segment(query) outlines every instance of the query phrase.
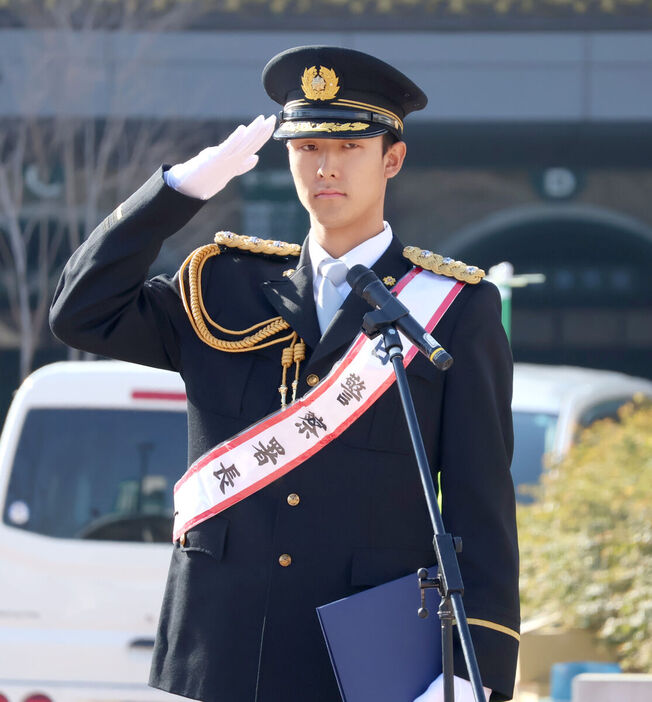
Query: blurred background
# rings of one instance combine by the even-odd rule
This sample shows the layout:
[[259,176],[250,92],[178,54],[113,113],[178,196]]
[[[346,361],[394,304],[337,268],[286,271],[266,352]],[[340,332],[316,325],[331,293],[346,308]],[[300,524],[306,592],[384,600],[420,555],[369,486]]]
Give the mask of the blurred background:
[[[390,188],[387,216],[401,239],[486,268],[508,259],[518,272],[544,272],[547,281],[515,292],[513,303],[513,349],[517,361],[587,365],[652,377],[652,207],[652,6],[644,0],[277,0],[104,0],[0,0],[0,365],[0,414],[4,413],[12,390],[27,372],[45,362],[68,357],[69,352],[51,336],[46,321],[47,306],[63,263],[89,232],[163,162],[172,163],[224,138],[239,122],[278,111],[261,87],[260,72],[271,55],[294,44],[333,43],[376,54],[410,75],[429,95],[429,106],[408,119],[406,169]],[[307,218],[295,196],[282,145],[269,143],[255,172],[236,180],[167,244],[153,272],[174,272],[189,250],[208,241],[221,229],[298,242],[306,235]]]
[[[259,76],[269,57],[290,46],[319,43],[341,45],[372,53],[408,74],[429,96],[428,108],[409,117],[406,127],[407,161],[401,176],[390,184],[386,217],[401,240],[488,269],[503,261],[511,262],[515,274],[539,274],[538,281],[512,290],[510,324],[514,359],[521,364],[573,365],[652,378],[652,3],[646,0],[170,0],[0,0],[0,424],[20,382],[39,366],[58,360],[91,360],[57,342],[47,327],[47,309],[64,262],[100,221],[164,163],[174,164],[223,139],[238,123],[279,111],[263,91]],[[220,192],[183,230],[167,241],[151,273],[174,273],[190,250],[209,241],[218,229],[301,243],[309,223],[295,196],[283,146],[274,142],[264,147],[258,167]],[[567,419],[572,430],[608,416],[610,442],[617,424],[630,451],[617,454],[634,471],[619,508],[627,512],[631,495],[649,496],[651,413],[641,398],[635,400],[624,428],[616,407],[648,387],[636,382],[615,400],[612,392]],[[570,387],[576,380],[555,375],[521,393],[522,406],[536,421],[522,434],[539,447],[532,482],[539,478],[542,454],[554,448],[543,408],[527,402],[555,384]],[[649,673],[650,589],[631,604],[637,623],[615,635],[614,646],[640,639],[624,668]],[[640,543],[631,560],[650,569],[650,507],[642,501],[633,531]],[[550,660],[529,674],[531,695],[548,694]],[[522,522],[524,534],[533,523],[532,543],[551,532],[544,511]],[[626,654],[576,648],[576,656],[623,662]],[[546,504],[555,512],[561,492],[533,495],[524,504]],[[562,594],[541,591],[530,608],[547,615],[541,601],[561,602]],[[584,610],[573,623],[595,631],[606,625]],[[609,463],[615,486],[624,486],[618,462]],[[585,521],[572,527],[586,549]],[[532,585],[542,581],[536,568],[528,570]],[[565,456],[572,442],[568,437],[556,457]],[[593,525],[600,539],[607,528]],[[622,388],[621,375],[609,381]]]

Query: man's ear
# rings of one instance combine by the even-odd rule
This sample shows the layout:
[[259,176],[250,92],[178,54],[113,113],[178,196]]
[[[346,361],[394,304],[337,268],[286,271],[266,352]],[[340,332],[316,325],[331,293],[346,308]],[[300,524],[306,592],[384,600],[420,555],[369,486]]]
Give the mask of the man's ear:
[[386,178],[392,178],[400,172],[406,155],[406,145],[404,141],[397,141],[391,145],[383,156],[384,164],[384,173]]

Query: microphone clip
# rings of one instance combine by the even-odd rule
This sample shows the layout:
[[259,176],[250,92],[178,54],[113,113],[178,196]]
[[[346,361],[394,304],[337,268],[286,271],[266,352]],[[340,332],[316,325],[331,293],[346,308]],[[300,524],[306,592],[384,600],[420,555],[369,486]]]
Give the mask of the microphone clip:
[[388,327],[393,326],[400,319],[409,314],[409,310],[398,300],[392,296],[382,307],[373,310],[365,314],[363,318],[362,327],[363,331],[369,338],[374,339]]
[[400,318],[409,314],[409,310],[399,301],[393,297],[380,308],[370,311],[364,315],[362,325],[363,331],[371,340],[382,334],[384,349],[390,359],[395,355],[402,352],[402,343],[399,334],[395,325]]

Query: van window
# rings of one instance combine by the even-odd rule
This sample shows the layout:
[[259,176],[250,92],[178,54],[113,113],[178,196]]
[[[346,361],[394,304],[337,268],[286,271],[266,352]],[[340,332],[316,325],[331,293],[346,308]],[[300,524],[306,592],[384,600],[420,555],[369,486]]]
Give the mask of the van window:
[[3,522],[8,525],[52,537],[126,541],[171,542],[173,514],[173,485],[187,468],[187,425],[185,412],[99,409],[58,409],[33,409],[27,415],[17,449],[3,512]]
[[552,450],[558,418],[556,414],[519,411],[513,411],[514,439],[514,451],[511,470],[516,492],[517,500],[524,503],[528,503],[533,501],[532,497],[519,492],[518,488],[522,485],[534,484],[538,482],[543,469],[544,456]]
[[580,427],[585,428],[589,426],[594,422],[601,419],[609,418],[617,421],[619,420],[618,411],[625,403],[632,400],[632,396],[625,396],[606,400],[592,406],[584,410],[578,420]]

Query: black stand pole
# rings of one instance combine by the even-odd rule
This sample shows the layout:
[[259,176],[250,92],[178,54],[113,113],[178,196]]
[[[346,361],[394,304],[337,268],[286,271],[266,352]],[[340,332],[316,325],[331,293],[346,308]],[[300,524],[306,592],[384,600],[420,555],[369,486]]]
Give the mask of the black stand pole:
[[429,613],[425,607],[425,589],[436,587],[441,595],[441,603],[438,611],[442,632],[442,661],[444,681],[444,702],[454,702],[453,641],[452,631],[453,617],[457,623],[463,651],[476,702],[486,702],[466,616],[462,601],[463,585],[456,554],[462,549],[461,539],[453,537],[445,532],[425,449],[403,363],[402,344],[394,322],[387,310],[381,308],[365,315],[363,322],[363,332],[372,339],[382,333],[385,349],[393,365],[401,400],[409,431],[434,532],[433,542],[438,570],[438,578],[430,579],[424,567],[417,572],[421,597],[421,606],[418,615],[425,618]]

